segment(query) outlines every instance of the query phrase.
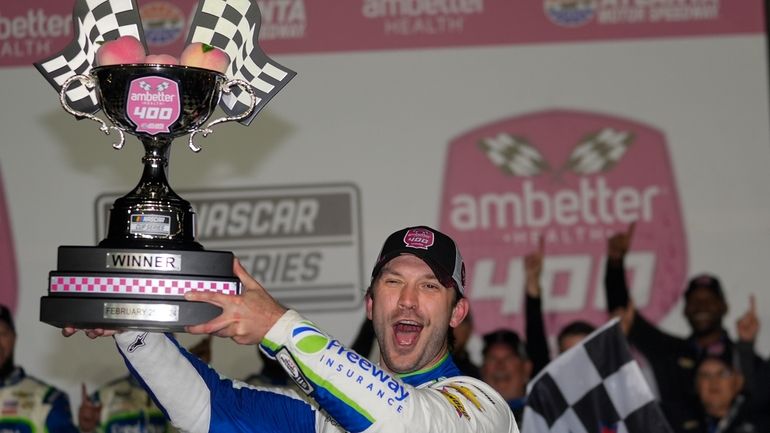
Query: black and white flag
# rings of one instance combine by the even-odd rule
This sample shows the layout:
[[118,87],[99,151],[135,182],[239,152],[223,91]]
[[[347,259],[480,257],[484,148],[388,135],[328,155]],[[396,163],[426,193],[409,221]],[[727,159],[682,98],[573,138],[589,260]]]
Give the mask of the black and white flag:
[[[73,10],[74,38],[61,52],[33,64],[59,94],[65,81],[75,75],[88,73],[95,64],[96,53],[102,42],[116,39],[121,36],[134,36],[144,45],[146,54],[147,49],[140,16],[135,0],[77,0]],[[70,86],[67,95],[71,107],[81,112],[94,113],[100,109],[94,92],[77,81]]]
[[[201,0],[192,21],[186,45],[197,42],[207,44],[223,50],[230,58],[230,65],[226,74],[230,78],[241,79],[251,84],[257,96],[257,104],[250,116],[241,120],[241,123],[248,125],[258,113],[297,73],[282,66],[268,57],[261,49],[258,43],[258,38],[261,21],[261,15],[256,0]],[[229,117],[243,113],[250,102],[250,96],[234,86],[231,93],[223,95],[220,106]]]
[[528,384],[527,403],[523,416],[522,433],[668,433],[672,432],[637,363],[632,356],[617,319],[609,322],[586,338],[583,342],[559,356]]

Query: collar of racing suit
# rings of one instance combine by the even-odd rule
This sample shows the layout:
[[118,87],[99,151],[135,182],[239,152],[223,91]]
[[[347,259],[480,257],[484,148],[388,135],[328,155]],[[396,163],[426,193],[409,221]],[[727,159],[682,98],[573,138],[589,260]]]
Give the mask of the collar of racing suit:
[[7,377],[0,378],[0,388],[3,387],[14,385],[21,381],[26,376],[24,371],[22,367],[16,366]]
[[406,383],[416,387],[422,385],[426,385],[447,378],[461,375],[461,373],[448,352],[439,362],[434,365],[411,373],[399,374],[397,376]]

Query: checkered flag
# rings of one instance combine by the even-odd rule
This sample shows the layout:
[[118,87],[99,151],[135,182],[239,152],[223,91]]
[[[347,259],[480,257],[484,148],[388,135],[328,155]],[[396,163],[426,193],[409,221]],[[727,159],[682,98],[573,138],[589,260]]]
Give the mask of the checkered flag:
[[525,138],[505,133],[501,133],[496,136],[483,138],[479,143],[479,147],[485,152],[490,161],[500,168],[505,174],[522,177],[527,177],[537,175],[550,170],[549,164],[540,152],[530,143]]
[[608,171],[623,157],[629,147],[633,142],[635,137],[632,132],[624,131],[617,131],[612,128],[603,128],[603,129],[583,139],[573,150],[565,166],[568,169],[578,174],[591,174]]
[[618,319],[614,319],[586,338],[581,344],[570,349],[552,362],[528,384],[527,405],[524,412],[522,433],[668,433],[672,432],[638,365],[633,359],[620,327]]
[[[248,117],[239,121],[247,126],[263,107],[297,74],[270,59],[261,49],[258,43],[258,38],[261,21],[261,15],[256,0],[201,0],[192,21],[186,45],[197,42],[207,44],[221,49],[227,53],[231,62],[226,74],[231,78],[244,80],[251,85],[257,97],[256,107]],[[234,116],[244,112],[251,102],[250,95],[234,87],[231,93],[223,95],[220,106],[228,116]]]
[[[101,43],[116,39],[121,36],[130,35],[136,37],[146,47],[141,20],[135,0],[77,0],[73,10],[73,18],[75,37],[61,52],[34,64],[39,71],[59,93],[65,81],[72,76],[79,74],[87,74],[95,64],[96,53]],[[82,83],[75,81],[66,93],[71,107],[78,111],[92,114],[99,110],[98,102],[94,90],[88,90]]]

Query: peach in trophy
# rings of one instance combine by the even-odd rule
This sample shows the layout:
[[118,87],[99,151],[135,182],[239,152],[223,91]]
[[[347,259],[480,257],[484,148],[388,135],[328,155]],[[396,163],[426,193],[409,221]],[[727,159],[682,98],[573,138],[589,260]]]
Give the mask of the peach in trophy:
[[150,54],[145,57],[143,63],[150,64],[173,65],[179,65],[179,60],[175,57],[171,55],[167,54]]
[[225,52],[220,49],[207,44],[195,42],[189,45],[184,49],[180,57],[180,63],[183,65],[203,68],[225,73],[230,63],[229,57]]
[[125,35],[116,39],[104,42],[97,51],[96,56],[96,63],[100,66],[120,64],[131,64],[144,62],[145,56],[145,50],[143,45],[135,36]]

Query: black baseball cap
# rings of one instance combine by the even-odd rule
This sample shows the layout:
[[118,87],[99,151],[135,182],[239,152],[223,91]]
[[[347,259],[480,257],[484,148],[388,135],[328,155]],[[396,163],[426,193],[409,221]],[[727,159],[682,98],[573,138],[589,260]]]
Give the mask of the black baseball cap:
[[416,226],[402,229],[391,234],[384,243],[372,272],[372,281],[378,276],[383,266],[392,259],[402,254],[412,254],[423,260],[432,270],[437,279],[446,287],[455,287],[460,295],[464,297],[465,275],[465,267],[457,245],[450,237],[432,228],[425,226]]
[[11,312],[10,312],[9,308],[4,305],[0,305],[0,321],[5,322],[14,333],[15,333],[15,328]]
[[729,370],[733,372],[741,372],[739,358],[739,354],[732,351],[734,350],[725,349],[724,350],[715,352],[707,352],[703,354],[698,358],[695,369],[696,373],[700,369],[701,365],[708,360],[714,360],[719,362],[725,366]]
[[484,347],[483,345],[482,353],[485,357],[491,347],[497,344],[501,344],[507,346],[522,360],[528,360],[528,354],[524,343],[516,332],[508,329],[499,329],[483,335]]
[[709,274],[699,274],[690,279],[684,294],[686,299],[695,289],[704,288],[708,289],[723,301],[725,300],[723,289],[720,281],[716,276]]

